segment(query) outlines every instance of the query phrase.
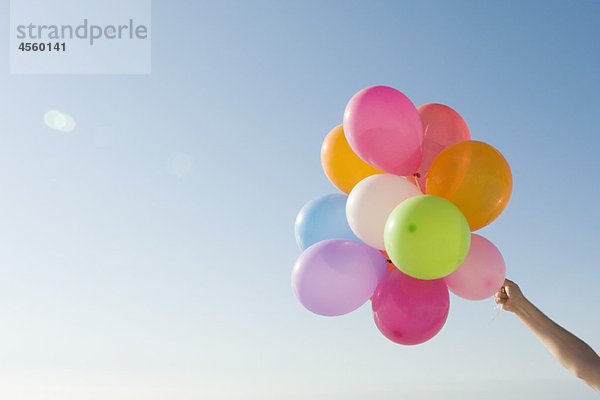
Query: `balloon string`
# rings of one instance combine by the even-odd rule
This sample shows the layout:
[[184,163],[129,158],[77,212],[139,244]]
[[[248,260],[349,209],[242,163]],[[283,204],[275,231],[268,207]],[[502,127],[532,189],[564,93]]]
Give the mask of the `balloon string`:
[[495,304],[497,305],[493,308],[497,310],[496,313],[491,321],[489,321],[486,327],[487,328],[489,328],[492,324],[498,317],[500,314],[502,310],[502,306],[499,304]]
[[425,193],[424,192],[420,186],[419,181],[420,175],[419,173],[415,173],[413,176],[415,180],[415,183],[418,189],[423,193]]

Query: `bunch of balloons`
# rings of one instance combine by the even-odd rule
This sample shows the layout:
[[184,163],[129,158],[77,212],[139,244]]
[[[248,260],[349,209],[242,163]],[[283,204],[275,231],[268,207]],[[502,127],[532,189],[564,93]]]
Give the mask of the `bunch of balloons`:
[[372,86],[359,91],[350,100],[344,112],[343,123],[329,132],[322,145],[321,160],[325,174],[342,193],[332,194],[312,200],[302,208],[296,219],[295,232],[298,245],[303,251],[292,270],[292,285],[294,293],[303,306],[316,314],[334,316],[350,313],[371,299],[375,324],[386,337],[397,343],[408,345],[423,343],[437,334],[446,322],[449,309],[449,290],[465,299],[478,300],[490,297],[501,287],[505,276],[505,265],[501,253],[491,242],[473,232],[493,222],[507,206],[512,190],[512,176],[509,166],[500,152],[486,143],[472,140],[468,126],[457,112],[443,104],[426,104],[417,108],[402,92],[388,86]]

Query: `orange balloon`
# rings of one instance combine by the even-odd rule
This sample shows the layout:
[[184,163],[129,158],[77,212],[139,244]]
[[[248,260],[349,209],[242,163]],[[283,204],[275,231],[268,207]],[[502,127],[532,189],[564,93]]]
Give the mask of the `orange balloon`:
[[510,168],[507,162],[500,152],[493,147],[483,142],[471,140],[454,144],[441,151],[431,165],[427,177],[426,188],[427,193],[444,198],[454,203],[464,214],[470,226],[471,231],[475,231],[489,224],[497,218],[505,208],[510,198],[512,190],[512,176]]
[[384,172],[368,164],[357,156],[350,147],[345,136],[342,125],[338,125],[328,133],[322,145],[321,152],[321,162],[325,173],[329,180],[339,189],[343,192],[348,194],[357,183],[369,176],[376,174],[382,174]]
[[388,265],[387,268],[387,272],[395,268],[397,268],[392,262],[390,259],[390,258],[386,251],[380,250],[381,253],[386,257]]

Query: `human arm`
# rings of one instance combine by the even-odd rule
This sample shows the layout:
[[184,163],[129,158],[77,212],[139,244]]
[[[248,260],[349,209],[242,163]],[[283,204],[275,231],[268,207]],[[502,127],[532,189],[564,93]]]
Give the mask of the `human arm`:
[[551,354],[557,360],[567,369],[600,393],[600,358],[590,346],[554,322],[524,297],[518,285],[509,280],[505,280],[504,284],[500,291],[496,293],[495,298],[496,303],[501,305],[503,309],[513,312],[535,335]]

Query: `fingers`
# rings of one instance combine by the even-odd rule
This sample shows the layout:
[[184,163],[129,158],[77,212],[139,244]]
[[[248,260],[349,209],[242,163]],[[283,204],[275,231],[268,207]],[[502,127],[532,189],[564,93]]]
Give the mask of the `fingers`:
[[505,306],[508,300],[509,299],[505,299],[497,297],[495,299],[495,303],[500,306],[500,308],[504,309]]
[[495,293],[495,298],[498,299],[507,300],[509,297],[508,293],[506,291],[500,290],[499,291]]
[[506,304],[509,299],[509,298],[508,294],[504,291],[504,287],[502,287],[495,295],[494,301],[497,304],[502,308],[504,309],[505,304]]
[[511,281],[507,279],[505,279],[505,280],[502,286],[501,286],[496,294],[497,295],[502,294],[506,295],[507,294],[507,290],[511,285],[515,284]]
[[494,302],[504,309],[511,311],[512,306],[508,308],[507,302],[509,301],[510,297],[511,288],[518,290],[518,286],[513,282],[507,279],[506,278],[503,285],[500,289],[495,295]]

